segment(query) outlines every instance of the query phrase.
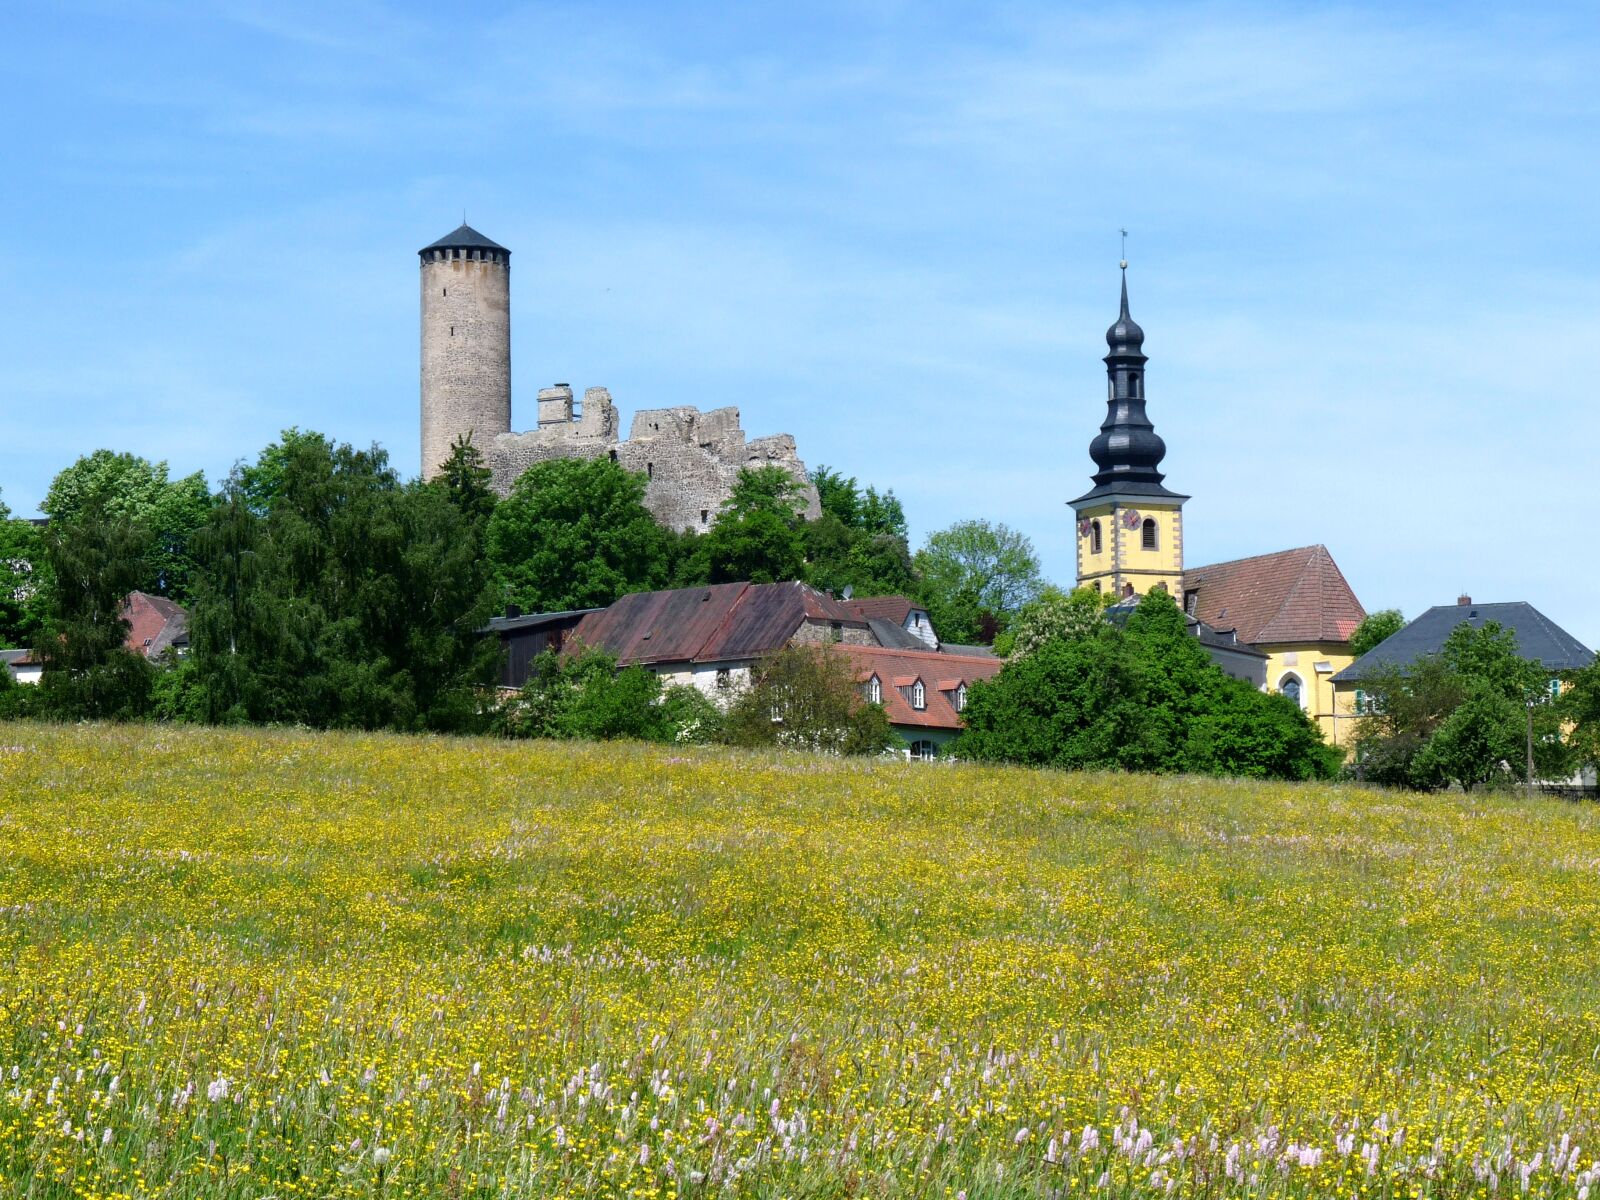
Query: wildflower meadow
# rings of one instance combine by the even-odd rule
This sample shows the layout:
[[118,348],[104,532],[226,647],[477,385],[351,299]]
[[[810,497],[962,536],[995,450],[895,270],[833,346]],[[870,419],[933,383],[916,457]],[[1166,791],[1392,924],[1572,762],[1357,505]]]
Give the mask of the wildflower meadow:
[[930,1196],[1590,1196],[1600,1144],[1600,823],[1593,808],[1552,801],[840,760],[657,747],[135,727],[0,725],[0,1197]]

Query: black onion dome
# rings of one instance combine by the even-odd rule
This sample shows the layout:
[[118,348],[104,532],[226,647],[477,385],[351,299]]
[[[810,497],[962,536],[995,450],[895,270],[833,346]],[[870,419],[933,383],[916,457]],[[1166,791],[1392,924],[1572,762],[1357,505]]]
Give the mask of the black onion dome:
[[1114,354],[1137,354],[1141,352],[1145,332],[1130,316],[1129,309],[1126,276],[1126,269],[1124,264],[1122,280],[1120,314],[1118,320],[1107,330],[1106,339],[1109,347]]
[[1109,495],[1178,496],[1163,486],[1164,475],[1159,469],[1167,448],[1146,413],[1145,386],[1145,356],[1142,351],[1143,331],[1130,315],[1124,262],[1119,319],[1107,331],[1108,354],[1105,358],[1109,384],[1106,416],[1088,451],[1097,469],[1093,476],[1095,487],[1074,504]]

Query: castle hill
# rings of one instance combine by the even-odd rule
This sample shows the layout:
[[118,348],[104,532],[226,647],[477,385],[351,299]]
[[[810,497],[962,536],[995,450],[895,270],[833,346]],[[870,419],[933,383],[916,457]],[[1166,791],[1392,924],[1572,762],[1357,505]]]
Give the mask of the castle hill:
[[505,5],[457,12],[386,0],[363,8],[18,10],[6,79],[12,154],[7,431],[0,448],[0,1197],[69,1200],[915,1197],[919,1200],[1592,1200],[1600,1179],[1600,582],[1593,562],[1600,258],[1589,227],[1600,135],[1587,115],[1600,23],[1582,7],[1262,9],[1237,5],[788,8]]

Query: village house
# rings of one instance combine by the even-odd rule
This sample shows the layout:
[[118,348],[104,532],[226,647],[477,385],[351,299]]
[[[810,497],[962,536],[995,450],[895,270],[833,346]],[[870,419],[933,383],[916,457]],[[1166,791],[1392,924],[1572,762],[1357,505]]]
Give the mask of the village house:
[[189,649],[188,612],[183,607],[168,599],[140,591],[134,591],[128,595],[121,615],[130,627],[124,644],[126,648],[150,660],[158,660],[169,651],[175,657],[182,657]]
[[908,757],[914,761],[931,761],[943,755],[963,727],[962,717],[971,684],[997,676],[1004,663],[996,656],[954,655],[936,651],[840,644],[829,649],[850,661],[865,700],[881,704]]
[[1381,673],[1397,669],[1403,672],[1423,657],[1439,653],[1452,632],[1463,624],[1479,629],[1492,621],[1512,633],[1521,656],[1549,671],[1548,688],[1551,699],[1560,694],[1565,676],[1594,662],[1594,653],[1526,601],[1476,604],[1469,595],[1461,595],[1455,604],[1434,606],[1333,676],[1332,682],[1341,702],[1341,710],[1354,716],[1366,711],[1367,699],[1363,685]]

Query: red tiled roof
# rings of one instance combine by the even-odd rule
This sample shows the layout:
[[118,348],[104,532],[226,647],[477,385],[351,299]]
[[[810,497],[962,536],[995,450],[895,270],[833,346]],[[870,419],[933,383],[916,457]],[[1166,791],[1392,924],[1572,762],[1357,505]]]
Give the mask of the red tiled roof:
[[1217,629],[1236,629],[1239,641],[1252,645],[1297,642],[1346,642],[1367,614],[1325,546],[1321,544],[1185,570],[1183,581],[1184,592],[1198,592],[1192,615]]
[[838,603],[802,583],[759,584],[735,583],[625,595],[605,610],[585,615],[566,644],[569,653],[582,648],[601,649],[615,656],[620,666],[666,662],[700,662],[757,657],[784,647],[805,620],[837,621],[856,627],[865,623]]
[[125,600],[122,616],[129,624],[129,632],[124,644],[127,649],[146,657],[159,654],[186,632],[188,614],[183,607],[165,598],[134,590]]
[[[958,684],[990,679],[1005,665],[997,658],[956,658],[936,652],[835,644],[827,647],[828,652],[844,656],[854,667],[856,680],[863,683],[876,674],[882,685],[882,702],[891,724],[958,730],[963,726],[950,695]],[[893,685],[903,681],[906,687],[919,678],[924,682],[926,707],[919,711]]]
[[875,618],[889,620],[900,625],[904,625],[911,611],[920,607],[904,596],[893,595],[888,596],[854,599],[842,602],[844,606],[860,619],[867,620]]

